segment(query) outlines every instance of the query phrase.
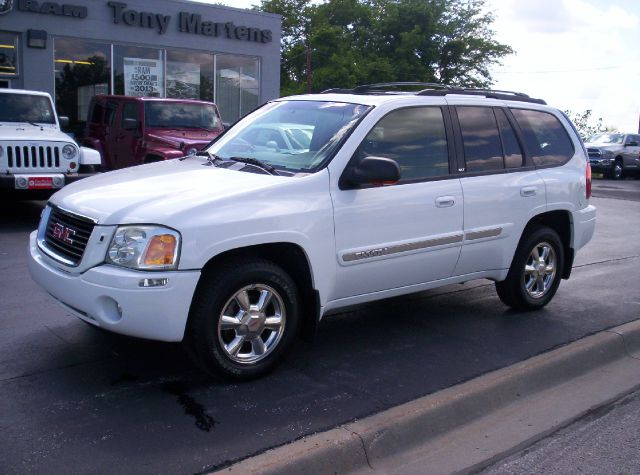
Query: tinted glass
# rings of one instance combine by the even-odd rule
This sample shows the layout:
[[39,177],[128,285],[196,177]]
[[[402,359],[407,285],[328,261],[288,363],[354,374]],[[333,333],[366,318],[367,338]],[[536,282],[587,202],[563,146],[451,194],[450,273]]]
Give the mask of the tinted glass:
[[164,76],[165,66],[163,56],[163,50],[133,46],[113,45],[113,54],[114,93],[120,95],[134,96],[165,97]]
[[145,103],[145,122],[147,126],[170,128],[170,127],[204,129],[211,130],[218,129],[222,126],[214,105],[208,104],[154,101]]
[[105,124],[112,125],[114,124],[115,118],[117,111],[118,107],[118,103],[114,102],[109,102],[106,109],[104,121]]
[[0,94],[0,122],[28,122],[50,124],[55,124],[56,122],[50,99],[45,96],[40,96],[25,94],[7,93],[9,94]]
[[214,55],[210,53],[198,52],[185,50],[167,49],[166,54],[166,84],[167,86],[166,97],[172,98],[189,99],[197,99],[209,101],[213,101],[214,91]]
[[138,105],[134,103],[125,103],[123,109],[122,118],[121,122],[123,127],[125,119],[132,119],[139,120],[139,112]]
[[505,167],[508,168],[515,168],[523,166],[523,156],[521,148],[516,135],[508,120],[504,111],[500,109],[494,109],[499,126],[504,151]]
[[100,103],[96,102],[93,107],[93,109],[91,117],[91,123],[95,124],[99,124],[102,123],[103,118],[105,109],[103,105]]
[[221,116],[225,122],[232,123],[257,107],[260,103],[259,90],[259,59],[255,57],[223,54],[216,54],[216,97],[215,101],[219,108]]
[[565,129],[556,117],[550,113],[539,111],[520,109],[512,109],[513,114],[517,121],[522,131],[524,138],[526,147],[536,166],[555,166],[564,164],[572,157],[575,152],[573,145]]
[[437,107],[420,107],[399,110],[392,112],[379,121],[367,136],[356,152],[359,157],[374,156],[389,158],[394,160],[398,163],[401,173],[401,181],[414,180],[445,175],[449,174],[448,152],[444,121],[441,109]]
[[488,107],[465,107],[456,108],[463,138],[464,150],[467,171],[471,172],[497,170],[503,169],[504,165],[501,142],[493,110]]

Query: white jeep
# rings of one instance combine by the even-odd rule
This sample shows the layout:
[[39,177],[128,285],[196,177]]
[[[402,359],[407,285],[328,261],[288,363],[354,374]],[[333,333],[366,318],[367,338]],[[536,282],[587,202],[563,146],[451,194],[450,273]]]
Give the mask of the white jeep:
[[[520,309],[539,309],[552,299],[562,278],[569,278],[575,253],[591,239],[595,225],[595,207],[589,204],[591,180],[586,151],[566,115],[524,94],[420,84],[418,91],[398,90],[396,83],[273,100],[244,118],[196,155],[104,174],[70,185],[52,197],[31,237],[29,266],[32,277],[70,312],[92,325],[123,334],[165,341],[183,341],[206,371],[244,379],[264,373],[279,361],[297,335],[310,336],[324,314],[347,306],[480,278],[495,280],[498,297],[508,306]],[[286,134],[290,145],[278,143]]]
[[68,183],[91,175],[85,171],[85,167],[100,165],[100,154],[94,150],[78,146],[69,136],[61,131],[61,125],[69,119],[57,117],[49,94],[41,92],[20,90],[0,89],[0,192],[8,193],[20,197],[30,197],[50,194]]

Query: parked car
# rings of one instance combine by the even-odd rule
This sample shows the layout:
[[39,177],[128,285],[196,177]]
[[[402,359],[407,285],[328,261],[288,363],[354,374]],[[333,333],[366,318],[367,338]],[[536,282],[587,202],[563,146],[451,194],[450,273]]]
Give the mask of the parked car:
[[60,130],[69,120],[65,117],[58,117],[49,94],[36,91],[5,89],[0,89],[0,191],[4,194],[10,194],[15,197],[30,198],[46,197],[67,184],[90,175],[88,167],[100,163],[100,155],[93,150],[78,146],[71,137]]
[[100,95],[94,97],[91,102],[83,144],[99,151],[102,157],[102,165],[105,170],[112,170],[147,163],[175,158],[194,153],[206,145],[224,130],[218,110],[214,103],[192,100]]
[[640,134],[610,133],[599,133],[588,138],[585,143],[589,155],[592,171],[602,173],[606,176],[615,179],[621,179],[627,174],[634,174],[640,177]]
[[[423,85],[421,92],[389,93],[384,84],[284,98],[268,103],[239,121],[208,147],[193,156],[105,174],[68,187],[53,196],[30,240],[29,270],[35,280],[73,314],[91,324],[113,332],[164,341],[183,341],[206,371],[241,379],[255,377],[272,368],[283,356],[297,335],[311,336],[323,314],[348,306],[481,278],[495,280],[498,297],[510,308],[539,309],[550,302],[562,279],[569,278],[576,252],[593,237],[596,208],[590,204],[591,178],[586,152],[571,122],[561,112],[523,94]],[[312,131],[308,146],[300,153],[263,147],[249,131],[266,125]]]

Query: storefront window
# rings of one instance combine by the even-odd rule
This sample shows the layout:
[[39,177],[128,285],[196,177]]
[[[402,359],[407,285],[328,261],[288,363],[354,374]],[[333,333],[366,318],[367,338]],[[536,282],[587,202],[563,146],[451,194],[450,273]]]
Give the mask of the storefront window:
[[225,122],[233,123],[259,105],[259,62],[258,58],[218,54],[216,58],[216,103]]
[[114,74],[114,93],[118,95],[135,96],[165,97],[165,90],[163,50],[130,46],[114,45],[113,50]]
[[0,32],[0,77],[15,76],[18,74],[18,40],[16,34],[4,32]]
[[56,103],[56,107],[60,115],[70,117],[70,130],[76,134],[81,133],[86,123],[91,98],[98,94],[108,94],[110,90],[110,45],[108,44],[62,38],[55,38],[54,43],[54,56]]
[[166,83],[167,87],[166,96],[170,98],[197,99],[209,101],[213,101],[214,77],[213,55],[208,53],[195,52],[185,50],[167,49]]

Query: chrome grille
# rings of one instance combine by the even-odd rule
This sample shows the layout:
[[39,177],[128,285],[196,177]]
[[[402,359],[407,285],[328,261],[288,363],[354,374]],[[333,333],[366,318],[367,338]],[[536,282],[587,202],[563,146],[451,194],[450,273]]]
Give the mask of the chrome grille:
[[95,223],[87,219],[62,210],[53,206],[46,227],[44,241],[47,248],[56,255],[60,256],[69,261],[76,267],[81,261],[90,236],[93,230]]
[[48,168],[60,168],[60,163],[61,147],[56,146],[16,145],[8,146],[6,151],[9,168],[29,170]]

